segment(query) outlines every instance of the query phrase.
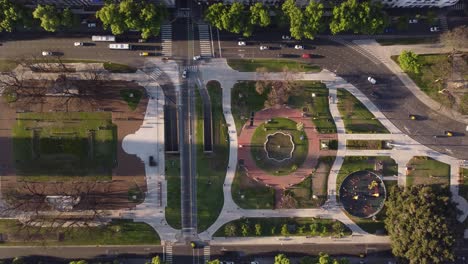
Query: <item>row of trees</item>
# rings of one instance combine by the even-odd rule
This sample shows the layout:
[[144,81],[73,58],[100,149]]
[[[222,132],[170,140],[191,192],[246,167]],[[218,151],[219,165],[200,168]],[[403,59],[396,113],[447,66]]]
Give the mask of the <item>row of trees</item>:
[[[320,252],[318,257],[315,258],[306,256],[300,259],[299,264],[348,264],[350,263],[348,259],[344,258],[338,259],[334,259],[327,254],[322,252]],[[276,255],[274,260],[274,264],[290,264],[291,262],[289,258],[284,254],[280,254]],[[207,264],[219,264],[222,262],[217,259],[216,260],[208,261]]]
[[316,35],[325,30],[327,24],[330,24],[330,29],[333,34],[350,31],[356,33],[371,34],[382,33],[388,22],[387,15],[383,12],[381,3],[370,1],[359,2],[356,0],[348,0],[339,5],[334,7],[331,21],[326,21],[324,14],[324,4],[312,1],[303,9],[296,5],[296,1],[292,0],[286,0],[282,5],[280,9],[269,10],[264,4],[257,3],[246,10],[243,4],[239,3],[234,3],[230,6],[220,3],[212,5],[208,8],[205,14],[205,19],[216,28],[234,33],[242,34],[246,37],[251,36],[255,27],[265,27],[271,24],[272,19],[269,15],[273,12],[280,25],[284,19],[290,30],[291,36],[296,39],[314,39]]

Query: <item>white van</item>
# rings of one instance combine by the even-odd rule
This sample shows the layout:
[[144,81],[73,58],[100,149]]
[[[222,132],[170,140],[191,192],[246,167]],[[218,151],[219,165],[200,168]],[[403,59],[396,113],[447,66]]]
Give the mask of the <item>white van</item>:
[[116,44],[109,44],[109,48],[112,49],[126,50],[130,50],[131,49],[131,45],[129,44],[120,44],[114,43]]
[[111,42],[115,42],[115,36],[111,35],[101,36],[94,35],[96,36],[92,36],[92,41],[102,41]]

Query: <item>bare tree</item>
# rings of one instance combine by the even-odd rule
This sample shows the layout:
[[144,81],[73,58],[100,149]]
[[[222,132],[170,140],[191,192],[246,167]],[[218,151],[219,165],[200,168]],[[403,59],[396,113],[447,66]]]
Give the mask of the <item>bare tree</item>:
[[455,28],[440,35],[440,40],[444,45],[453,49],[453,50],[457,50],[464,49],[468,48],[468,27],[464,25]]

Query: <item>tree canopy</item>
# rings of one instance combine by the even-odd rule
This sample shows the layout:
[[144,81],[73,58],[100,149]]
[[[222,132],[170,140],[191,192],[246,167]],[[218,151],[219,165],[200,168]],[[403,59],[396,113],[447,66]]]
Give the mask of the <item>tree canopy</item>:
[[356,0],[348,0],[333,8],[333,13],[332,20],[330,24],[331,33],[336,34],[340,32],[351,31],[356,34],[358,33],[369,34],[374,34],[383,32],[384,29],[388,22],[387,17],[382,8],[382,4],[380,2],[370,1],[359,2]]
[[466,48],[468,48],[468,26],[463,25],[455,28],[440,35],[440,40],[444,45],[456,50]]
[[385,225],[390,237],[392,246],[392,251],[395,256],[407,259],[410,264],[430,264],[444,263],[455,260],[453,250],[458,225],[456,220],[457,214],[457,210],[455,205],[450,199],[450,192],[448,188],[424,186],[418,186],[411,186],[404,189],[396,187],[392,188],[385,204],[387,209],[386,214]]
[[274,264],[290,264],[290,260],[286,257],[287,256],[283,254],[279,254],[277,255],[276,255],[274,260]]
[[421,64],[418,59],[418,55],[415,53],[411,51],[404,50],[398,57],[398,61],[402,69],[406,72],[410,72],[414,73],[419,74],[421,69]]
[[167,9],[162,5],[154,5],[156,4],[130,0],[124,0],[119,3],[106,3],[100,10],[96,12],[96,17],[101,20],[105,29],[110,28],[114,35],[119,35],[129,30],[136,30],[141,32],[141,37],[145,39],[150,37],[159,35],[161,24],[167,16]]
[[324,4],[313,1],[310,1],[307,7],[303,10],[297,6],[294,0],[286,0],[282,6],[282,10],[288,18],[290,27],[290,32],[292,37],[299,40],[303,38],[314,39],[315,35],[316,35],[323,30],[323,20],[322,22]]
[[34,11],[33,13],[33,17],[40,20],[41,22],[41,27],[47,31],[52,32],[53,32],[57,31],[62,24],[61,22],[61,18],[59,13],[55,6],[51,5],[38,5]]
[[16,24],[22,19],[22,12],[20,12],[19,7],[9,0],[0,0],[0,32],[4,31],[11,32]]

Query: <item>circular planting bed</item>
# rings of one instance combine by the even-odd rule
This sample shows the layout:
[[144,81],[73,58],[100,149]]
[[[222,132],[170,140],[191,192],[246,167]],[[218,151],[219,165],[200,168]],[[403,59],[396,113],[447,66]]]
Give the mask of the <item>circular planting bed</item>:
[[285,118],[273,118],[257,127],[252,137],[251,144],[251,151],[252,157],[258,167],[267,172],[274,175],[287,175],[293,172],[303,164],[307,156],[308,150],[308,142],[307,137],[303,131],[297,131],[297,123],[292,120]]
[[339,196],[341,202],[345,210],[351,215],[362,218],[369,218],[375,216],[383,208],[386,197],[386,188],[381,178],[375,173],[368,171],[358,171],[350,174],[346,177],[340,187]]

